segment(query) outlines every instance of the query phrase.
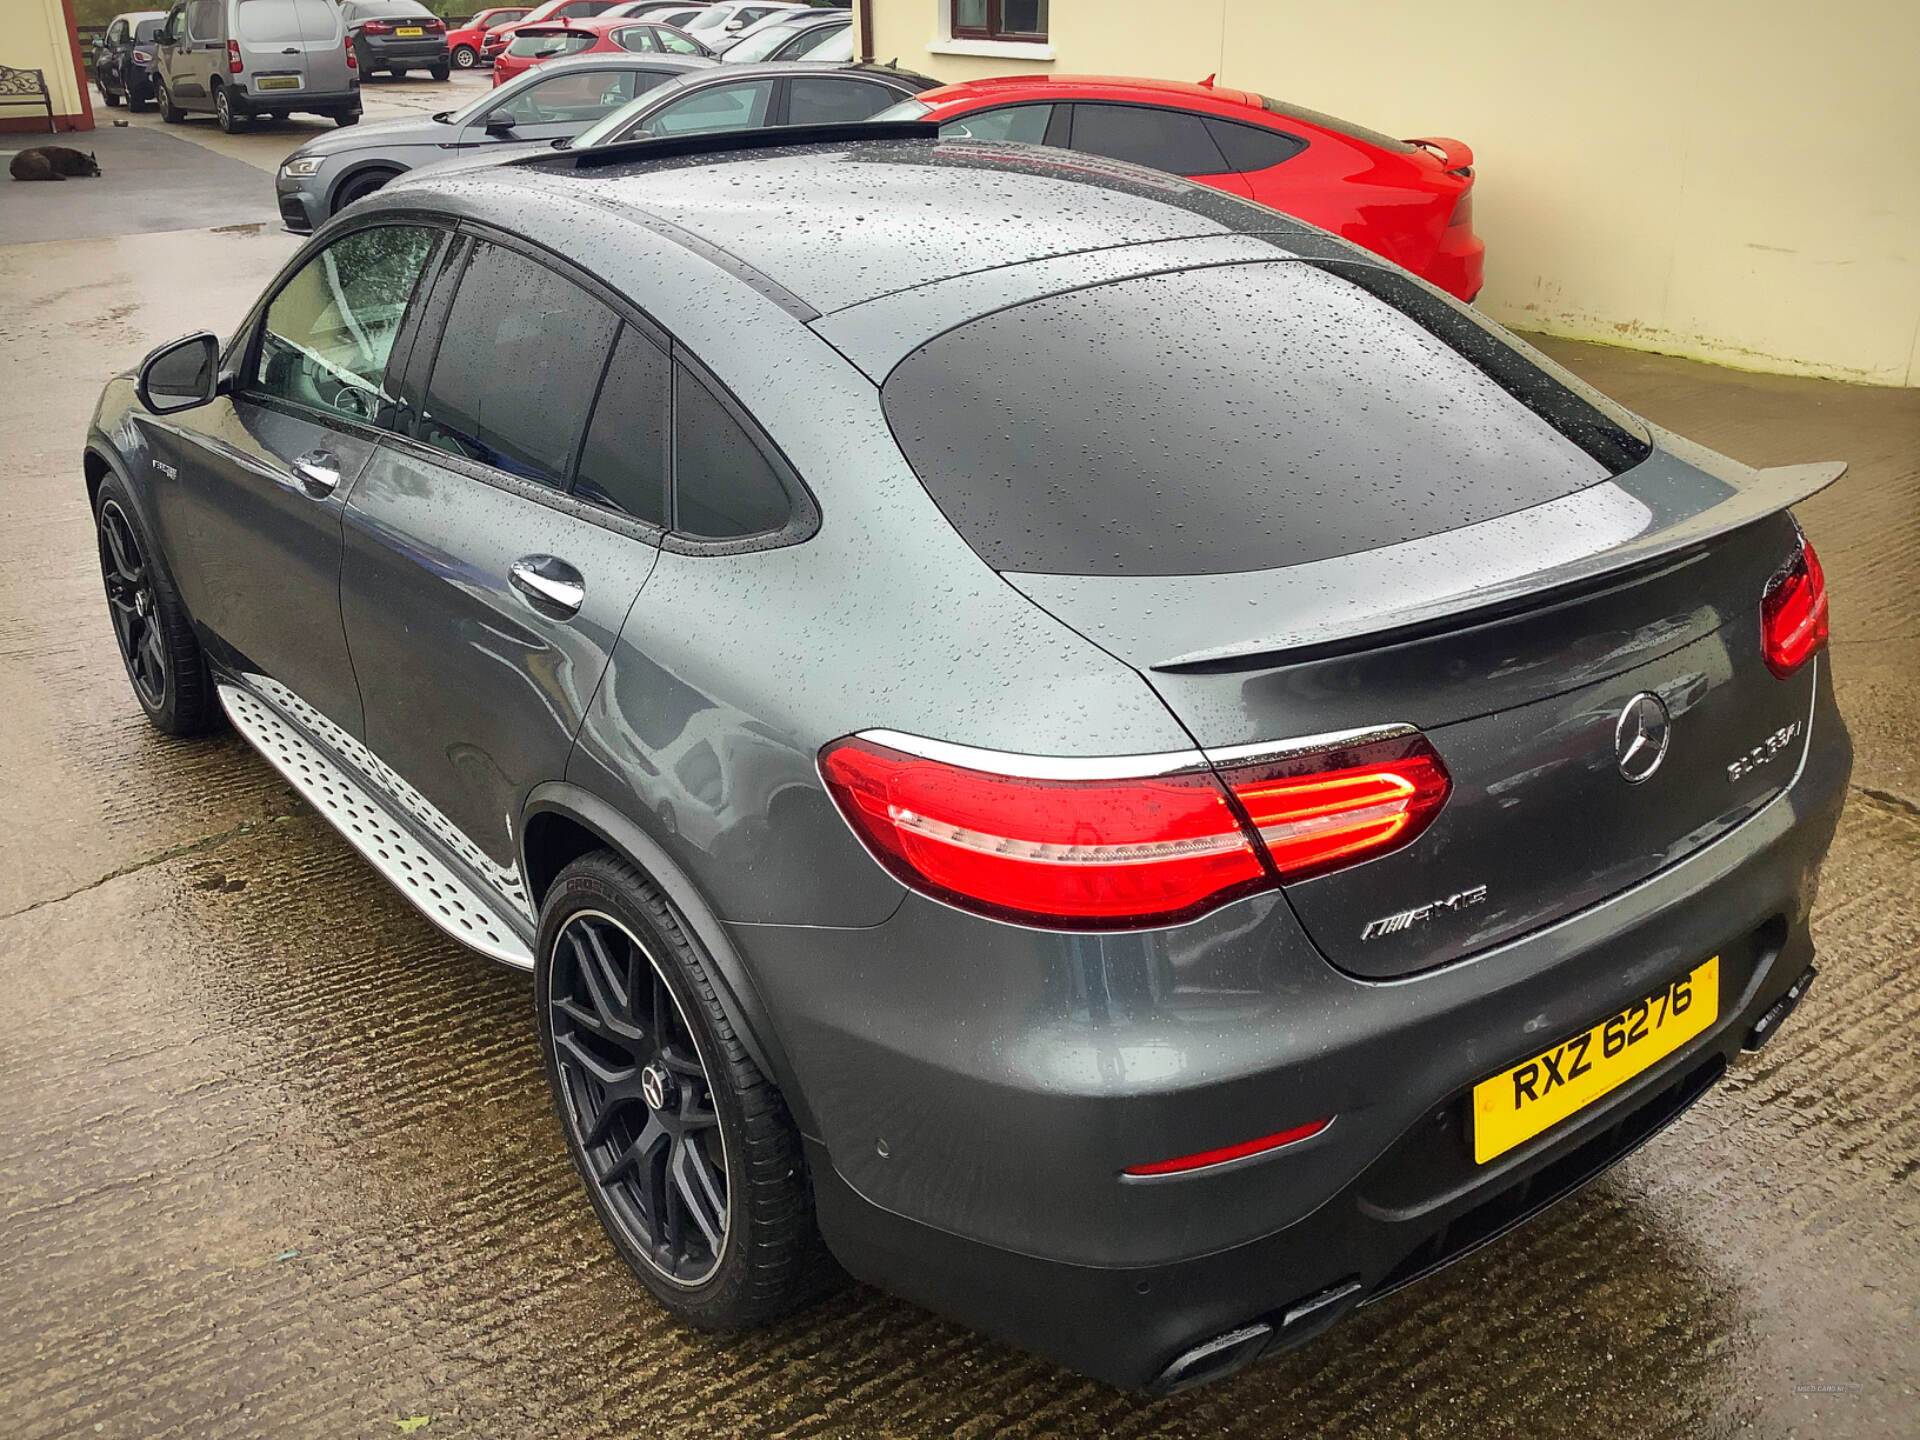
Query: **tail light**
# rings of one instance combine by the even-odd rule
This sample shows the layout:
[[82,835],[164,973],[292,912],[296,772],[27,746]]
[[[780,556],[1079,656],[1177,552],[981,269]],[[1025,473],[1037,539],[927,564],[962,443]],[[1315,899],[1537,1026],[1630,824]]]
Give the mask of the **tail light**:
[[135,62],[144,65],[152,63],[152,55],[150,52],[139,50],[132,51],[132,57]]
[[363,34],[378,35],[390,35],[394,33],[396,28],[393,23],[369,20],[363,24],[362,29]]
[[1156,771],[1150,756],[1138,773],[1081,778],[1065,774],[1071,769],[935,745],[936,754],[910,752],[870,737],[848,737],[822,750],[820,771],[844,817],[878,860],[906,885],[966,909],[1003,919],[1070,929],[1138,928],[1182,922],[1237,897],[1364,859],[1413,838],[1441,808],[1451,782],[1424,737],[1415,734],[1355,749],[1318,751],[1217,769],[1196,755],[1172,757],[1173,770]]
[[357,53],[350,38],[345,45],[345,60],[348,70],[357,70]]
[[240,48],[236,40],[228,40],[227,45],[229,72],[235,74],[244,73],[244,63],[241,57]]
[[432,18],[422,21],[422,29],[429,34],[436,34],[443,33],[446,27],[443,20],[436,18]]
[[1761,603],[1762,650],[1768,667],[1779,677],[1788,677],[1829,639],[1829,598],[1822,568],[1813,547],[1803,540],[1793,559],[1769,581]]
[[1448,228],[1471,226],[1473,219],[1473,192],[1471,184],[1459,197],[1448,221]]

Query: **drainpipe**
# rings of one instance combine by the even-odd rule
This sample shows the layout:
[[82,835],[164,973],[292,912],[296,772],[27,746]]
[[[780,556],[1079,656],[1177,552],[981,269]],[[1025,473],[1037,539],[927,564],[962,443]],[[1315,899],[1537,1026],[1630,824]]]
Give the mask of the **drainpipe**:
[[874,59],[874,51],[872,37],[872,9],[871,0],[858,0],[858,19],[860,34],[861,63],[872,63]]

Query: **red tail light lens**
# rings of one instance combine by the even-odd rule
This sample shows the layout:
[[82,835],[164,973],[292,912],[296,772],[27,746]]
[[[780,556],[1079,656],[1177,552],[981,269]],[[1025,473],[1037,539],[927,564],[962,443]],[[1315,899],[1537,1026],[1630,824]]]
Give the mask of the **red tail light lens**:
[[348,70],[357,70],[357,54],[350,39],[345,46],[345,60]]
[[1452,786],[1444,766],[1425,737],[1416,733],[1342,750],[1324,751],[1222,770],[1223,778],[1245,810],[1283,881],[1300,881],[1405,844],[1423,831],[1443,807]]
[[1130,1177],[1149,1178],[1188,1173],[1267,1153],[1310,1138],[1323,1132],[1332,1122],[1328,1117],[1265,1137],[1173,1159],[1126,1167],[1122,1173]]
[[1799,552],[1768,584],[1761,605],[1763,655],[1770,669],[1781,678],[1791,675],[1829,639],[1829,600],[1823,572],[1813,547],[1803,539]]
[[240,48],[236,40],[228,40],[227,45],[229,60],[229,73],[238,74],[243,73],[244,65],[240,53]]
[[[1185,921],[1238,896],[1365,859],[1414,838],[1443,806],[1451,782],[1426,740],[1416,734],[1354,749],[1323,751],[1216,771],[1201,767],[1115,779],[1041,778],[929,758],[857,736],[832,743],[820,754],[821,773],[842,813],[876,858],[906,885],[959,906],[998,918],[1071,929],[1139,928]],[[1013,757],[987,757],[981,764],[1017,765]]]
[[446,27],[443,21],[435,18],[422,21],[422,26],[425,32],[431,34],[443,33]]
[[396,28],[394,24],[380,21],[366,21],[362,27],[362,33],[376,35],[389,35],[394,33]]
[[904,884],[993,917],[1072,928],[1119,928],[1179,921],[1272,880],[1216,778],[1207,771],[1125,780],[1050,780],[991,773],[927,759],[856,737],[831,744],[821,755],[821,771],[844,815],[873,852]]

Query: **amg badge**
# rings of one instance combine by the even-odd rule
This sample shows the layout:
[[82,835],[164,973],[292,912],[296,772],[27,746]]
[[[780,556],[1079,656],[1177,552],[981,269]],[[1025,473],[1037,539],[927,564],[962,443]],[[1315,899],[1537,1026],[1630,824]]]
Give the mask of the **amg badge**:
[[170,479],[177,479],[177,470],[172,466],[166,464],[154,458],[151,462],[153,469],[163,474]]
[[1801,722],[1797,720],[1776,731],[1746,753],[1725,767],[1729,783],[1736,782],[1768,763],[1784,752],[1801,730]]
[[1363,929],[1362,940],[1370,940],[1404,931],[1431,918],[1435,912],[1461,910],[1484,902],[1488,894],[1487,886],[1479,885],[1418,907],[1395,913],[1369,922]]

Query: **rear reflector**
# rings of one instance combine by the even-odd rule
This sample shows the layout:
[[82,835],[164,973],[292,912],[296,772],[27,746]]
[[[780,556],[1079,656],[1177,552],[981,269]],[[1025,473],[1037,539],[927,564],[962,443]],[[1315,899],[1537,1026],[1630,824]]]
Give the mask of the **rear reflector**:
[[1781,678],[1789,676],[1829,639],[1829,600],[1823,572],[1813,547],[1803,540],[1795,557],[1770,581],[1763,596],[1761,609],[1763,654],[1770,669]]
[[1270,1152],[1312,1137],[1322,1132],[1330,1125],[1332,1117],[1327,1117],[1265,1137],[1177,1158],[1126,1168],[1122,1173],[1127,1176],[1145,1178],[1187,1173]]
[[1412,732],[1390,739],[1213,769],[1194,759],[1186,769],[1121,778],[1045,778],[974,767],[995,764],[1027,769],[1017,758],[958,751],[965,763],[908,752],[863,736],[837,740],[820,753],[821,774],[846,820],[879,861],[908,886],[966,909],[1001,919],[1067,929],[1125,929],[1179,923],[1248,893],[1352,864],[1410,841],[1439,813],[1451,786],[1445,768],[1424,737]]

